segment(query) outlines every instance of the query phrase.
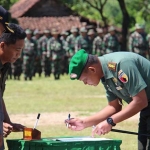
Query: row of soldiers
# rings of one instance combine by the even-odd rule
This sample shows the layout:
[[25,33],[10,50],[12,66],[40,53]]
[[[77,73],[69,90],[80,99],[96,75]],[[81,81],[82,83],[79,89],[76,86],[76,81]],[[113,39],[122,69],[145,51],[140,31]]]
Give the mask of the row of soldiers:
[[[15,79],[19,79],[22,72],[25,80],[32,80],[33,76],[38,73],[40,77],[43,72],[46,78],[52,74],[53,74],[55,80],[60,79],[60,75],[63,74],[68,73],[68,66],[70,58],[80,49],[84,49],[90,54],[101,56],[108,53],[119,51],[121,50],[120,47],[121,41],[117,32],[114,26],[110,26],[107,33],[101,28],[97,28],[96,30],[92,29],[87,30],[87,27],[81,27],[78,32],[78,29],[74,27],[68,32],[64,31],[60,33],[57,29],[48,30],[44,30],[44,32],[41,36],[41,32],[38,30],[36,30],[32,33],[31,29],[27,29],[26,32],[27,36],[25,40],[25,45],[22,54],[18,60],[12,65],[12,69],[10,71],[10,75],[13,75]],[[140,25],[141,24],[136,24],[135,28],[136,28],[135,32],[129,35],[129,41],[128,43],[129,47],[129,51],[135,52],[147,58],[148,51],[148,47],[150,47],[150,36],[146,34],[144,30],[144,26]]]

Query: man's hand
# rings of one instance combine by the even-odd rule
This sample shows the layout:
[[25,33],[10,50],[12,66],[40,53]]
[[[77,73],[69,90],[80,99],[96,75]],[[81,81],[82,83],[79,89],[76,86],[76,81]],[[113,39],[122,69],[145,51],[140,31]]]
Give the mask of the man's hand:
[[66,119],[65,121],[66,125],[68,123],[69,124],[68,128],[75,131],[79,131],[84,129],[85,128],[84,125],[83,120],[82,120],[78,118],[73,119],[75,118],[71,118],[70,120]]
[[98,134],[100,137],[100,135],[104,135],[111,131],[112,127],[111,125],[106,122],[108,121],[104,121],[100,123],[92,130],[92,136],[93,138],[95,134]]
[[24,126],[20,124],[14,123],[9,123],[3,122],[3,137],[7,137],[11,132],[22,132],[24,128]]
[[12,131],[13,130],[13,126],[7,123],[3,122],[3,137],[7,137]]

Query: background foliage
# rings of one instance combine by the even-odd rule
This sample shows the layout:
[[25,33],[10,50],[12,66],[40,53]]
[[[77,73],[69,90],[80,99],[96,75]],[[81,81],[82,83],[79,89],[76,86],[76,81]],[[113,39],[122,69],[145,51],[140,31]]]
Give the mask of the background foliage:
[[[107,18],[108,24],[113,24],[119,27],[121,27],[122,21],[122,15],[118,2],[118,0],[61,0],[63,2],[73,10],[80,15],[96,21],[103,25],[103,22],[100,14],[98,10],[91,7],[90,6],[87,2],[88,1],[92,3],[94,6],[95,3],[98,5],[95,5],[96,7],[100,8],[100,1],[102,4],[106,1],[106,4],[104,5],[103,12],[104,16]],[[146,24],[146,30],[148,31],[150,27],[150,0],[127,0],[123,1],[125,2],[127,10],[130,16],[130,29],[132,29],[133,28],[135,23],[137,22]],[[18,1],[19,0],[1,0],[0,3],[0,5],[4,6],[7,9],[9,9],[14,3]],[[128,19],[127,21],[129,21]]]

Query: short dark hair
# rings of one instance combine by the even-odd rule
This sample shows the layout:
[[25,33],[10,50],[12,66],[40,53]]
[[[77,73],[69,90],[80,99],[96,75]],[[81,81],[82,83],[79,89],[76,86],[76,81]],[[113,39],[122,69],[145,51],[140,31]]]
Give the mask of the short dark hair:
[[89,54],[88,57],[88,59],[85,67],[84,70],[86,73],[88,71],[88,67],[94,64],[97,64],[98,63],[98,59],[96,55],[93,55]]
[[97,56],[89,54],[88,57],[88,58],[87,62],[86,67],[90,67],[88,66],[98,63],[98,59]]
[[18,25],[13,23],[9,23],[8,26],[10,30],[11,28],[12,32],[6,32],[2,33],[2,35],[0,37],[0,42],[4,42],[8,45],[13,44],[15,44],[17,40],[20,40],[25,39],[26,35],[26,34],[23,28],[22,28]]

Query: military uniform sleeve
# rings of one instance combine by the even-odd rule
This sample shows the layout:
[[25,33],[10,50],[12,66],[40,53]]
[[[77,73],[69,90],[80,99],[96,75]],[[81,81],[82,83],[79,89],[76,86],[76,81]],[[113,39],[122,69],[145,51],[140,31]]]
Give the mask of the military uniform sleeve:
[[132,97],[136,95],[142,90],[147,87],[147,85],[144,80],[141,74],[138,69],[138,65],[137,67],[136,65],[133,61],[129,61],[127,60],[122,62],[121,61],[119,68],[120,66],[120,70],[118,72],[118,77],[120,81],[124,83],[124,85],[128,92],[131,96]]

